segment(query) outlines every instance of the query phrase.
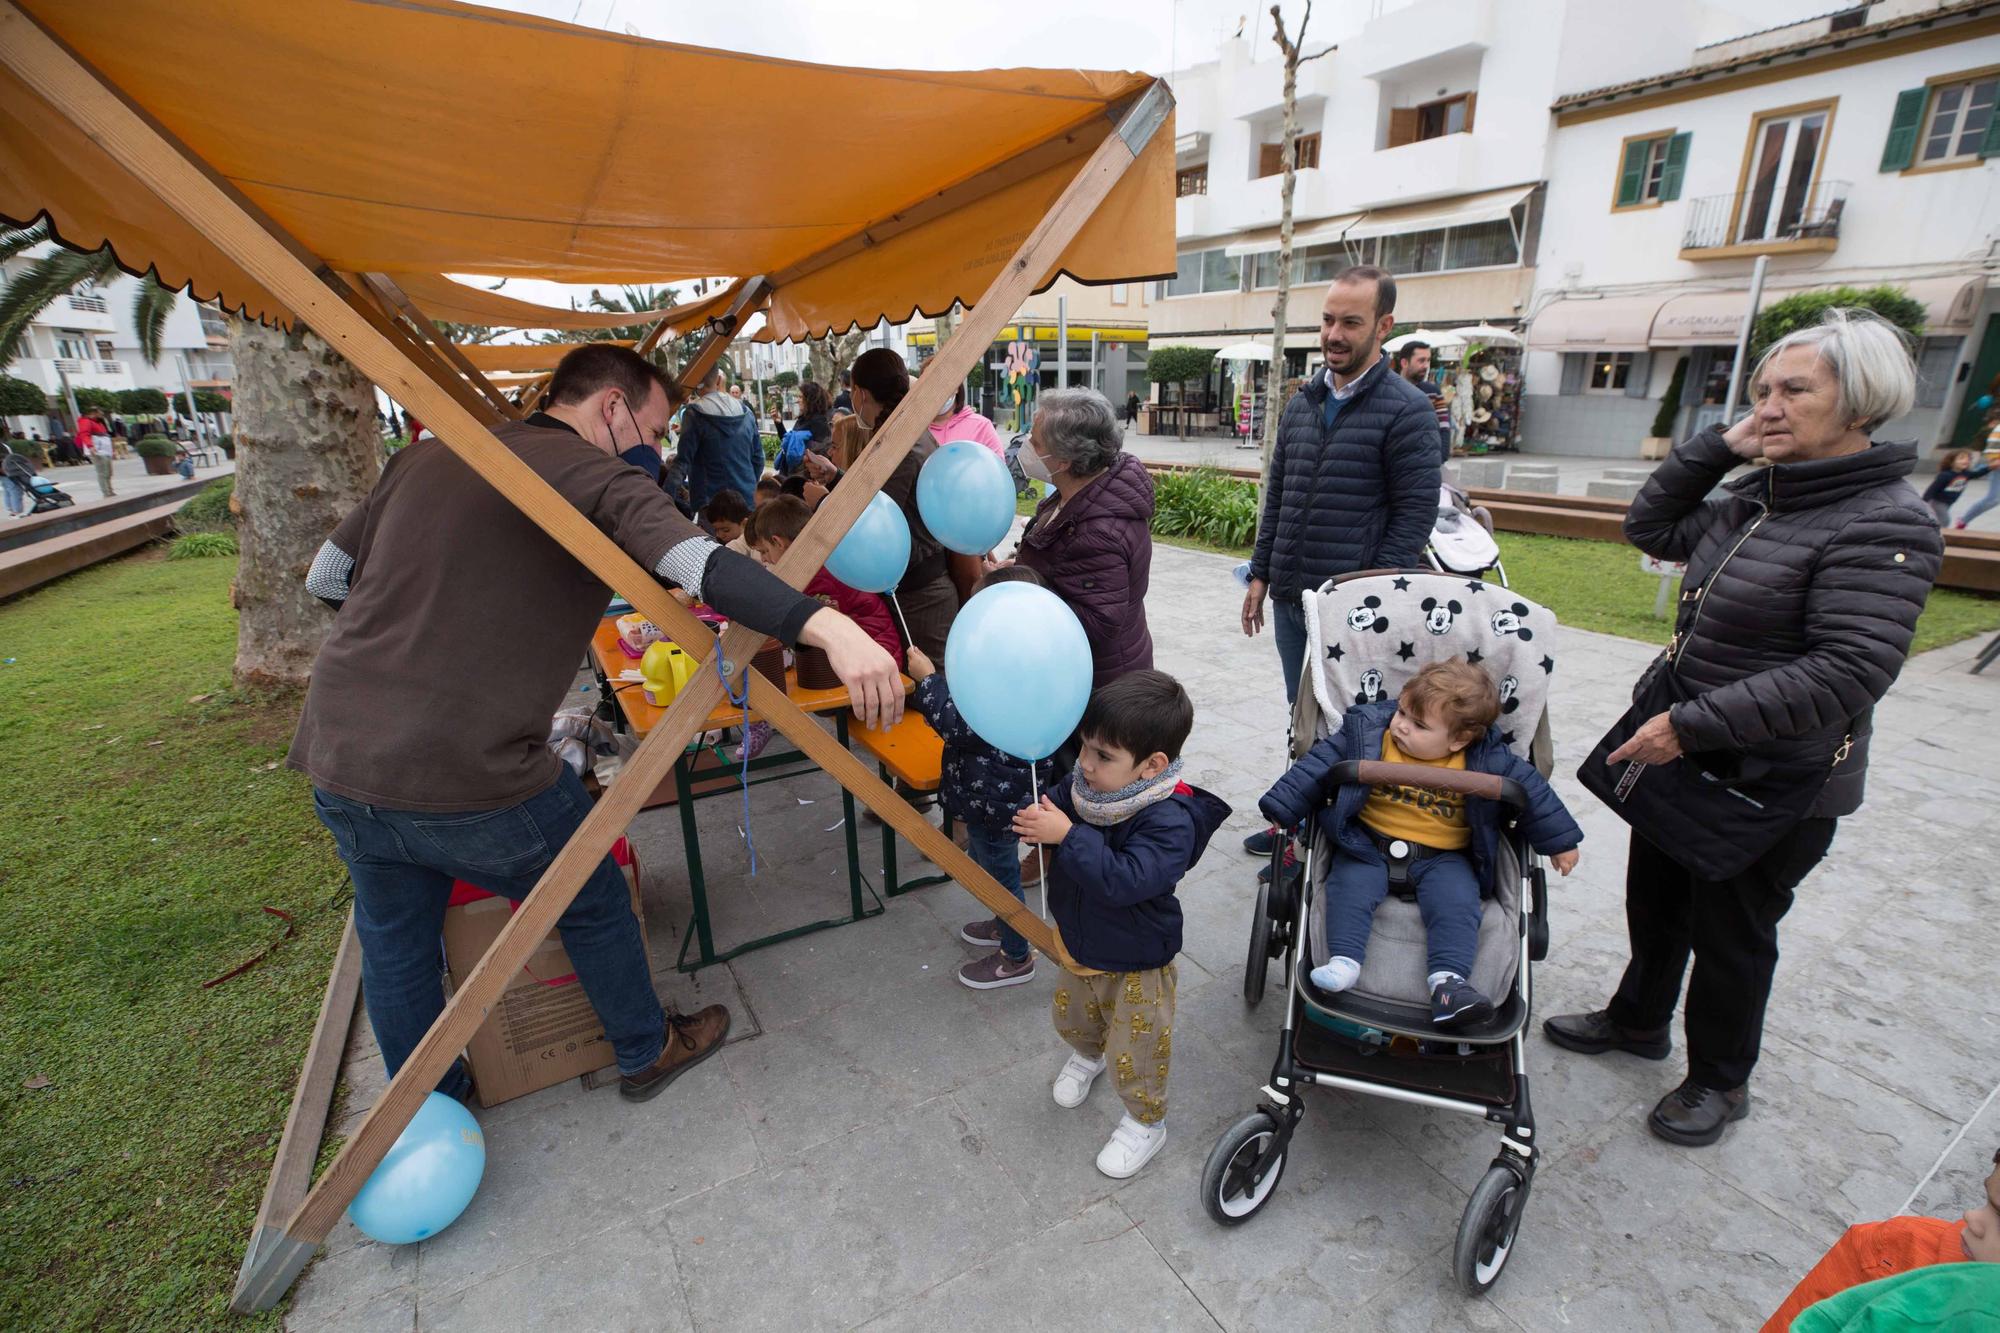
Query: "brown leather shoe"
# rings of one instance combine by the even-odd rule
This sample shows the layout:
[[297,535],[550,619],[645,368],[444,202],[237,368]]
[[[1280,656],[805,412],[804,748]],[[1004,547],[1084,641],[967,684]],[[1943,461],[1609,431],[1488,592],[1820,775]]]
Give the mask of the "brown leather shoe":
[[1689,1078],[1658,1103],[1647,1119],[1649,1127],[1656,1136],[1683,1146],[1707,1146],[1720,1139],[1729,1123],[1744,1118],[1749,1112],[1748,1084],[1730,1091],[1706,1088]]
[[721,1047],[730,1027],[730,1013],[724,1005],[713,1004],[690,1016],[668,1009],[666,1017],[665,1046],[659,1058],[638,1075],[622,1075],[620,1081],[621,1096],[632,1101],[645,1101],[659,1094],[684,1072],[711,1056]]

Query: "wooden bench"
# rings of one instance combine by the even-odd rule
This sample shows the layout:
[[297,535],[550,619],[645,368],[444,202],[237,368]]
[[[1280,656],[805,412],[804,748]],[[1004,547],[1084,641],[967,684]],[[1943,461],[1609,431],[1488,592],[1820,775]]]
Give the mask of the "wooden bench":
[[[880,775],[918,793],[936,793],[941,781],[943,742],[917,708],[909,706],[894,727],[872,730],[859,725],[850,728],[850,739],[876,760]],[[895,833],[885,821],[882,826],[884,897],[890,897],[951,880],[951,876],[943,874],[921,877],[902,883],[898,879]],[[946,812],[943,827],[948,836],[952,830],[951,816]]]

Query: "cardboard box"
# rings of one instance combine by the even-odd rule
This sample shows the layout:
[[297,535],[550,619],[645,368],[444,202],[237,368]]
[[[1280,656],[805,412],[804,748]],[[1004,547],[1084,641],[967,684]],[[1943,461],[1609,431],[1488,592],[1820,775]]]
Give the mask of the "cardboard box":
[[[464,1052],[483,1107],[491,1106],[615,1064],[615,1054],[562,946],[558,931],[542,940],[490,1010]],[[443,940],[448,971],[453,987],[461,985],[508,922],[516,905],[461,881],[445,914]],[[644,933],[637,860],[622,838],[612,851],[626,875],[632,908]]]

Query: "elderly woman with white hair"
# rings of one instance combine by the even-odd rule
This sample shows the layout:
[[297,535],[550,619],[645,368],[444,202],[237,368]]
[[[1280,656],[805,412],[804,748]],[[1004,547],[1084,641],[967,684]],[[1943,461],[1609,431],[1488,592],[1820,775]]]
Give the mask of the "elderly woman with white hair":
[[[1870,432],[1912,407],[1916,374],[1902,333],[1865,312],[1835,309],[1818,325],[1787,334],[1763,354],[1752,381],[1755,410],[1725,431],[1707,429],[1676,447],[1629,507],[1625,535],[1647,555],[1687,562],[1675,639],[1635,688],[1635,697],[1678,699],[1607,756],[1610,770],[1636,781],[1642,765],[1691,764],[1705,776],[1784,772],[1785,799],[1714,815],[1721,838],[1742,838],[1736,857],[1755,852],[1746,869],[1722,879],[1691,869],[1687,842],[1657,843],[1635,812],[1625,884],[1631,962],[1606,1009],[1548,1018],[1544,1031],[1555,1044],[1591,1055],[1618,1049],[1656,1060],[1670,1055],[1672,1018],[1692,955],[1685,1015],[1688,1075],[1649,1114],[1653,1134],[1685,1147],[1712,1144],[1745,1113],[1777,956],[1777,929],[1797,887],[1828,851],[1838,819],[1861,805],[1873,707],[1901,670],[1943,552],[1938,525],[1907,480],[1917,459],[1914,443],[1874,443]],[[1725,483],[1725,475],[1747,461],[1752,470]]]

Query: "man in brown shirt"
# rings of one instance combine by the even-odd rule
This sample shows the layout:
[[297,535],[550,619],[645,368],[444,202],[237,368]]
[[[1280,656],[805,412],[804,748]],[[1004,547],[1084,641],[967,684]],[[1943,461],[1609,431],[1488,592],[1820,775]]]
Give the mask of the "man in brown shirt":
[[[400,450],[364,503],[343,519],[314,560],[307,587],[339,613],[316,664],[288,764],[313,778],[315,810],[334,838],[353,879],[367,1009],[390,1075],[396,1073],[444,1007],[437,942],[454,878],[518,900],[525,897],[586,816],[590,803],[578,779],[546,746],[551,719],[569,689],[611,590],[437,439]],[[618,459],[621,451],[665,437],[670,410],[665,379],[631,350],[607,345],[575,350],[557,367],[544,412],[496,428],[495,437],[642,565],[738,622],[783,640],[825,648],[865,723],[894,722],[902,709],[896,662],[847,617],[791,588],[748,557],[720,548],[684,518],[646,473]],[[730,1017],[720,1004],[690,1016],[661,1010],[621,873],[607,856],[558,922],[565,948],[617,1054],[623,1095],[643,1101],[721,1045]],[[471,1088],[462,1065],[454,1065],[438,1089],[463,1100]]]

